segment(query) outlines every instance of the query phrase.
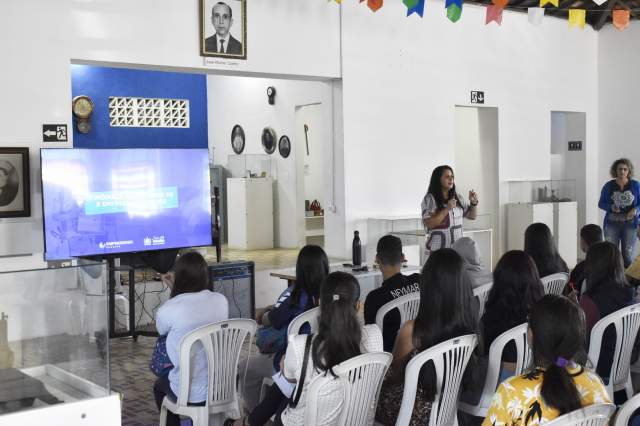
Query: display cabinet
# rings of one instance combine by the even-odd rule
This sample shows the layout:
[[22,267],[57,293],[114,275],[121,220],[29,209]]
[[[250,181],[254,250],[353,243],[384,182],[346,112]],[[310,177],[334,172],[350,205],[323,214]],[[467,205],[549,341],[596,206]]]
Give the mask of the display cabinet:
[[108,275],[105,263],[86,263],[81,266],[72,266],[54,269],[32,269],[0,272],[0,418],[6,414],[92,399],[108,397],[110,393],[110,377],[107,332],[107,302],[105,289]]
[[245,154],[241,155],[228,155],[227,168],[229,178],[255,178],[274,177],[274,175],[271,156],[263,154]]
[[514,203],[536,203],[565,202],[576,201],[576,184],[575,180],[538,180],[534,181],[508,181],[509,198],[509,202]]

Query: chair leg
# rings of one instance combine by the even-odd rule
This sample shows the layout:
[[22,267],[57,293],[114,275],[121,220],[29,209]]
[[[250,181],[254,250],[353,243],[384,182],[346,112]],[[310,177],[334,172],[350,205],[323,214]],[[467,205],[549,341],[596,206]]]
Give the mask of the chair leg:
[[625,386],[625,391],[628,399],[631,399],[634,395],[634,393],[632,381],[630,375]]
[[166,426],[167,418],[167,408],[163,405],[162,405],[160,413],[159,426]]

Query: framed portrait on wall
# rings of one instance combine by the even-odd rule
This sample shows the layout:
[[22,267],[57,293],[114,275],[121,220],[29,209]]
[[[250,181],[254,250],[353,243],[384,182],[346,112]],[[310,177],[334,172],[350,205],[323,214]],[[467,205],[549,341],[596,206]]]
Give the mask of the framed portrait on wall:
[[0,218],[17,217],[27,217],[31,215],[30,205],[29,148],[0,148],[0,149]]
[[200,0],[200,56],[207,56],[246,60],[247,52],[246,0]]

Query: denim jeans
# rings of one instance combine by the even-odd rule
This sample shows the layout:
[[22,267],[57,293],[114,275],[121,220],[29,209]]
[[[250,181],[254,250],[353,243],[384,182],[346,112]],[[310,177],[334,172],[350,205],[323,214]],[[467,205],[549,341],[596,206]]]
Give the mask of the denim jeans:
[[637,238],[636,229],[633,225],[633,221],[619,222],[610,221],[605,224],[604,229],[604,235],[606,240],[620,247],[624,262],[624,265],[626,269],[632,262]]

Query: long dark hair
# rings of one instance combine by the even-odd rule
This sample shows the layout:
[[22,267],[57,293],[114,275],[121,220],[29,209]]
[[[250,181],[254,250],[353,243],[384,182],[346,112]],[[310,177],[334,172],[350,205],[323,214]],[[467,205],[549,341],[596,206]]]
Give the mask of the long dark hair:
[[356,316],[356,306],[360,293],[359,283],[352,275],[344,272],[333,272],[327,276],[322,284],[320,300],[320,313],[318,335],[313,341],[312,352],[313,362],[316,367],[323,371],[330,371],[334,375],[332,368],[339,363],[361,354],[360,348],[361,338],[361,327]]
[[[458,253],[452,249],[445,248],[432,252],[423,268],[420,278],[420,303],[418,313],[414,323],[413,334],[413,345],[419,352],[450,339],[460,336],[477,332],[478,316],[478,309],[472,291],[471,279],[464,267],[464,261]],[[421,382],[427,401],[432,401],[436,393],[436,377],[433,363],[428,363],[421,371]]]
[[327,256],[323,249],[316,245],[306,245],[299,252],[296,264],[296,282],[291,294],[290,300],[293,305],[298,305],[303,292],[306,293],[308,298],[305,310],[317,306],[319,299],[321,283],[329,273],[329,264]]
[[529,226],[525,232],[524,250],[534,261],[538,269],[539,275],[543,277],[556,273],[563,272],[568,272],[568,268],[565,262],[561,257],[557,249],[550,230],[546,224],[542,223],[534,223]]
[[456,189],[455,183],[449,191],[447,198],[445,199],[443,195],[442,190],[441,178],[445,171],[446,170],[450,170],[453,176],[453,170],[450,166],[446,165],[442,165],[435,168],[432,173],[429,184],[427,192],[433,196],[436,202],[437,208],[444,208],[449,200],[452,198],[455,198],[460,206],[460,200],[457,194]]
[[189,252],[180,256],[175,263],[174,273],[175,275],[173,287],[170,296],[172,298],[181,294],[188,293],[196,293],[206,289],[208,285],[208,267],[204,258],[198,252]]
[[628,287],[628,282],[625,276],[624,270],[623,259],[620,250],[612,242],[600,242],[591,246],[588,251],[585,261],[585,275],[587,286],[585,294],[592,294],[602,288],[609,287]]
[[497,264],[493,274],[493,285],[489,293],[485,308],[486,315],[504,322],[506,326],[521,324],[526,322],[527,316],[532,305],[544,296],[544,289],[535,264],[529,255],[519,250],[513,250],[504,254]]
[[546,404],[558,410],[561,415],[578,409],[582,406],[579,392],[573,380],[564,363],[572,361],[583,367],[579,360],[584,359],[585,331],[584,315],[577,304],[562,296],[549,294],[545,296],[532,307],[529,319],[529,327],[532,334],[532,345],[534,369],[531,374],[543,374],[543,380],[540,393]]

